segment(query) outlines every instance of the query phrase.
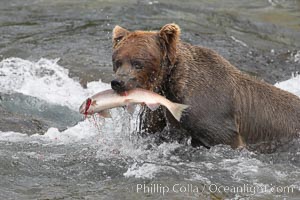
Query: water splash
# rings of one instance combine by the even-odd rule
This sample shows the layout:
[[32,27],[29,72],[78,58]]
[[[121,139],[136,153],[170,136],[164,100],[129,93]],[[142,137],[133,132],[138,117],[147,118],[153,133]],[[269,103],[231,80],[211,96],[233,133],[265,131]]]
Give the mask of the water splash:
[[282,89],[290,92],[300,97],[300,74],[298,74],[298,72],[294,74],[293,74],[291,79],[285,81],[279,82],[281,83],[276,83],[275,86]]

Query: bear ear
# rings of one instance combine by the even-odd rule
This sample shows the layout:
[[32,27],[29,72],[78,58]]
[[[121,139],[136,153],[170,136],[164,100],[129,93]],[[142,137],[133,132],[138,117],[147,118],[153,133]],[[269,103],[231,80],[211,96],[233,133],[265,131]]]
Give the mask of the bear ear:
[[112,36],[113,47],[114,47],[118,44],[120,40],[129,33],[129,31],[117,25],[116,25],[114,29],[113,30],[113,38]]
[[174,65],[176,61],[176,52],[177,48],[176,47],[179,40],[180,34],[180,29],[178,25],[173,23],[171,24],[167,24],[164,26],[163,26],[159,32],[159,36],[162,44],[165,49],[166,53],[167,56],[172,66],[173,65]]

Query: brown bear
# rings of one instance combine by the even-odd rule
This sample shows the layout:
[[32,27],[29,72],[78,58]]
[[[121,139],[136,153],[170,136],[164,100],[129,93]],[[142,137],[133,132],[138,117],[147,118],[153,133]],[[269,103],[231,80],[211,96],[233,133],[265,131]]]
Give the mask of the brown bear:
[[175,24],[167,24],[158,31],[135,31],[131,32],[119,26],[115,27],[113,31],[113,50],[112,61],[116,79],[111,82],[112,89],[120,93],[138,87],[151,90],[162,95],[175,102],[190,105],[189,109],[185,112],[180,122],[176,121],[166,109],[161,109],[151,112],[145,109],[141,114],[142,118],[141,125],[146,132],[161,132],[164,127],[181,128],[185,129],[191,137],[193,146],[201,145],[209,148],[214,145],[221,144],[231,145],[233,148],[258,145],[260,149],[276,148],[279,144],[283,144],[298,136],[300,132],[300,98],[290,93],[277,88],[265,82],[258,80],[243,73],[214,51],[203,47],[193,45],[180,41],[180,27]]

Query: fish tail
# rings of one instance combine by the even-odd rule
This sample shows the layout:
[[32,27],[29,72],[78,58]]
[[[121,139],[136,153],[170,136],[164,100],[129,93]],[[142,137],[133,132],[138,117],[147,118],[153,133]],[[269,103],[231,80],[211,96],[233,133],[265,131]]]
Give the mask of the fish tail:
[[182,117],[182,112],[190,106],[188,105],[176,103],[173,103],[170,108],[169,111],[170,109],[170,111],[177,121],[180,121],[181,115]]

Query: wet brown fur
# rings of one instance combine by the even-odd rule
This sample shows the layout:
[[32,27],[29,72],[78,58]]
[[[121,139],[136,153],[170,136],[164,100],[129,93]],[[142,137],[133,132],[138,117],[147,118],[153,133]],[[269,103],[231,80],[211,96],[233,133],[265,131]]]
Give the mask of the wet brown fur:
[[[166,96],[170,100],[189,105],[190,109],[185,114],[178,125],[167,111],[160,109],[155,112],[145,112],[143,116],[143,126],[154,132],[162,130],[166,125],[187,130],[192,138],[192,144],[209,147],[219,144],[227,144],[233,147],[248,146],[261,144],[259,148],[266,149],[276,146],[280,143],[284,143],[298,136],[300,131],[300,99],[296,96],[262,81],[257,80],[241,72],[222,57],[212,50],[202,47],[191,45],[180,41],[180,28],[175,24],[167,24],[158,32],[138,31],[131,32],[116,25],[113,33],[113,60],[116,77],[125,81],[127,90],[136,87],[140,87],[151,90]],[[142,69],[135,68],[135,60],[142,60]]]

